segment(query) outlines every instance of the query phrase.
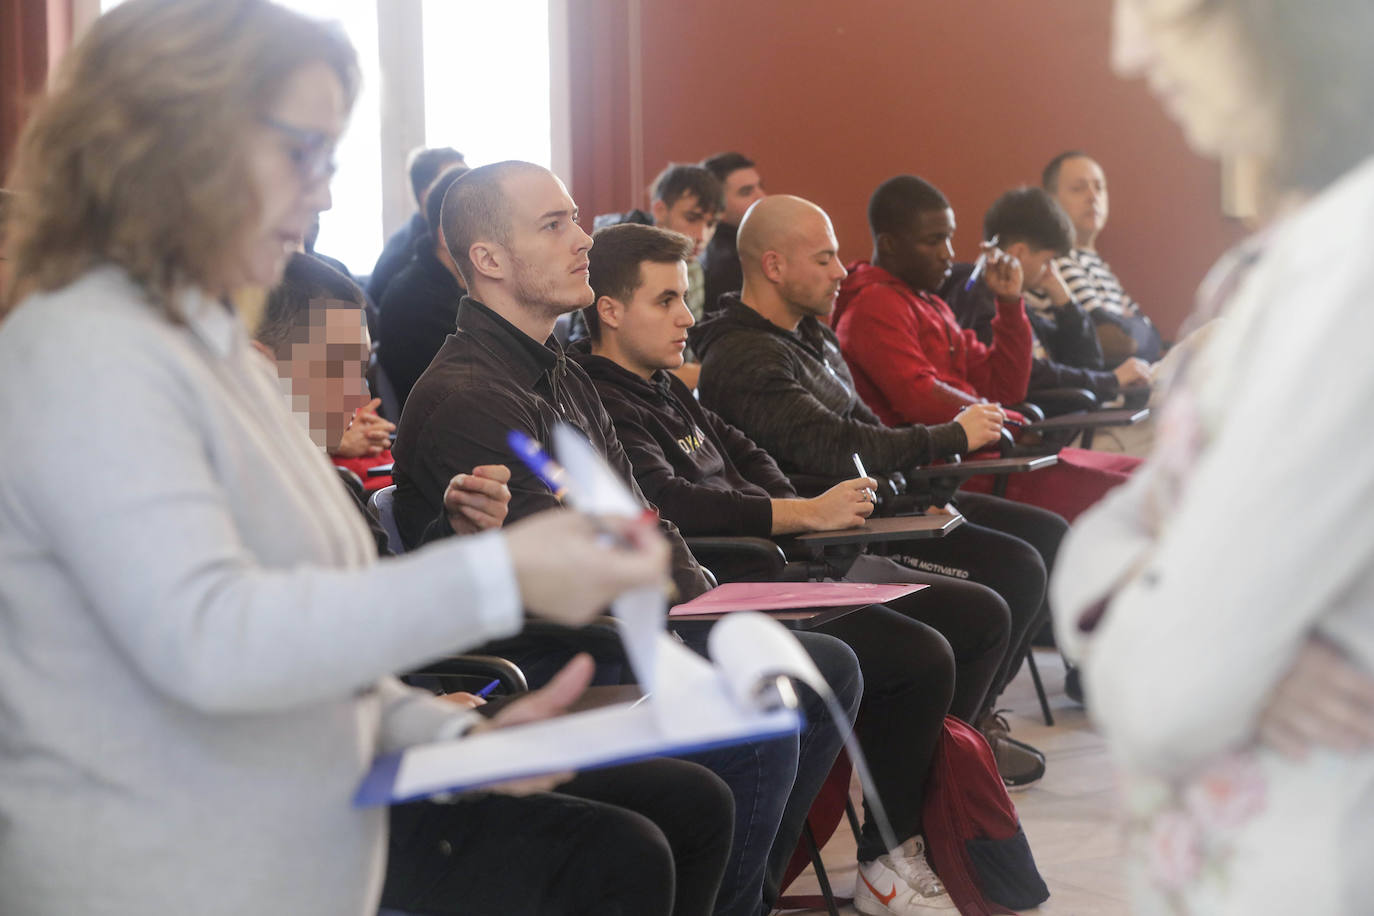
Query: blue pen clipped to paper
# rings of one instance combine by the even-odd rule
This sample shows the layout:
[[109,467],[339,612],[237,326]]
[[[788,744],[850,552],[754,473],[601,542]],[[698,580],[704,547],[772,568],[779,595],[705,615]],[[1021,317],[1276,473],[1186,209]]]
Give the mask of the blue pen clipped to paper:
[[507,436],[508,445],[526,465],[552,492],[555,497],[561,501],[568,495],[567,471],[549,456],[540,443],[519,430],[511,430]]

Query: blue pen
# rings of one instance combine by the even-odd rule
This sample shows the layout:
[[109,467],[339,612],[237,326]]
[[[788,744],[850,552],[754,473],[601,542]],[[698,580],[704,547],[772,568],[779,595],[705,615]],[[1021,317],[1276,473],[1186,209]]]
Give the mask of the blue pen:
[[475,695],[484,699],[496,688],[500,685],[499,679],[492,681],[478,691],[477,691]]
[[522,432],[514,429],[508,433],[508,445],[535,475],[549,487],[555,497],[561,501],[567,496],[566,470],[549,456],[538,442]]
[[[971,290],[979,278],[986,264],[987,254],[985,250],[976,261],[973,269],[964,287],[965,291]],[[999,240],[999,235],[995,234],[989,241],[989,244],[996,246]]]

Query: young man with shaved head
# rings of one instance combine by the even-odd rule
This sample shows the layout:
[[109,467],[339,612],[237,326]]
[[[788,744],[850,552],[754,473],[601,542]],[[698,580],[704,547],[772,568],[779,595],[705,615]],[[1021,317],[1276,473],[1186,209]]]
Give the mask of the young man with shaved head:
[[[475,169],[456,180],[444,199],[441,221],[444,237],[469,291],[458,306],[457,327],[414,388],[400,423],[396,445],[396,519],[407,543],[450,534],[439,523],[443,487],[454,473],[483,464],[511,463],[509,521],[559,505],[559,498],[527,468],[513,461],[506,437],[513,428],[553,449],[550,433],[555,422],[567,422],[581,431],[642,502],[643,498],[612,423],[585,371],[566,358],[552,334],[557,317],[587,306],[594,299],[588,280],[590,238],[577,224],[577,208],[562,182],[545,168],[524,162],[504,162]],[[730,787],[736,802],[735,835],[715,914],[757,916],[771,900],[812,801],[839,750],[840,739],[817,699],[806,697],[807,724],[801,736],[705,752],[691,757],[718,773]],[[863,683],[852,651],[836,638],[803,632],[797,635],[852,717]],[[535,683],[564,663],[571,650],[520,637],[493,648],[518,663]],[[674,526],[663,523],[673,549],[673,579],[684,601],[707,591],[707,580]],[[687,640],[704,652],[704,635]]]
[[[754,204],[739,229],[739,248],[744,277],[742,294],[723,296],[724,308],[689,333],[703,360],[700,401],[765,449],[803,494],[817,492],[851,475],[853,454],[858,453],[869,472],[889,476],[988,445],[999,438],[1003,414],[994,404],[974,404],[962,409],[950,423],[887,426],[860,400],[834,334],[824,320],[832,311],[845,273],[831,223],[824,210],[800,198],[775,194]],[[991,695],[996,696],[1018,669],[1034,634],[1049,616],[1044,602],[1046,574],[1067,526],[1054,514],[981,494],[959,494],[956,505],[968,522],[943,538],[902,546],[914,568],[987,585],[1006,600],[1012,615],[1011,647]],[[1036,770],[1024,757],[1031,750],[998,739],[995,743],[1005,778]],[[929,496],[937,511],[944,511],[944,497]]]

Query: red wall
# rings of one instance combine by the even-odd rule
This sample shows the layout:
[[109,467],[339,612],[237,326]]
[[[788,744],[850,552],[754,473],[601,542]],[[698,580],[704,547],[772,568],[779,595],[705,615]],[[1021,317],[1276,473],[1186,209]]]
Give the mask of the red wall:
[[[1110,182],[1112,215],[1099,249],[1169,337],[1191,307],[1193,291],[1209,265],[1241,232],[1221,217],[1218,168],[1194,156],[1140,83],[1118,81],[1108,68],[1109,4],[1098,0],[698,0],[686,4],[640,0],[642,172],[646,182],[670,160],[693,161],[723,149],[737,149],[756,159],[769,191],[800,194],[831,213],[845,258],[867,257],[870,245],[864,213],[868,196],[881,180],[904,171],[918,174],[939,186],[953,203],[959,225],[955,254],[968,259],[975,248],[983,211],[1001,191],[1037,180],[1045,162],[1063,148],[1086,148],[1103,164]],[[571,0],[574,194],[585,215],[643,205],[643,199],[628,200],[632,149],[631,0]]]

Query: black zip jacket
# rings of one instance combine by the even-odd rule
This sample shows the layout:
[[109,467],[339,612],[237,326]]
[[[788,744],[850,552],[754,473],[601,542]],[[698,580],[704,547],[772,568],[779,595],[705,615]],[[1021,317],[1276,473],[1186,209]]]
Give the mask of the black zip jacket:
[[772,526],[771,498],[795,498],[796,492],[771,457],[739,431],[698,403],[684,383],[668,372],[658,371],[648,381],[610,360],[575,346],[571,354],[592,379],[634,469],[635,477],[646,497],[686,535],[769,536]]
[[795,334],[776,326],[731,294],[721,296],[722,310],[707,317],[688,333],[691,343],[703,362],[699,391],[701,403],[744,433],[771,456],[802,493],[812,494],[835,482],[857,476],[851,455],[858,452],[869,473],[887,474],[925,465],[967,450],[967,438],[958,423],[886,427],[858,397],[833,331],[812,316],[802,320]]
[[[551,491],[508,449],[507,436],[514,428],[539,441],[557,458],[551,435],[554,423],[562,419],[579,429],[647,507],[611,421],[585,371],[567,359],[554,338],[540,344],[475,299],[464,297],[459,306],[456,332],[449,337],[415,387],[398,426],[393,477],[397,485],[395,507],[397,525],[407,546],[453,534],[441,502],[451,477],[482,464],[503,464],[511,468],[509,523],[560,504]],[[673,577],[684,602],[708,590],[706,579],[674,525],[665,521],[661,525],[673,549]]]

